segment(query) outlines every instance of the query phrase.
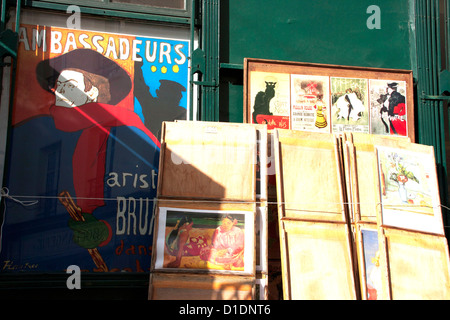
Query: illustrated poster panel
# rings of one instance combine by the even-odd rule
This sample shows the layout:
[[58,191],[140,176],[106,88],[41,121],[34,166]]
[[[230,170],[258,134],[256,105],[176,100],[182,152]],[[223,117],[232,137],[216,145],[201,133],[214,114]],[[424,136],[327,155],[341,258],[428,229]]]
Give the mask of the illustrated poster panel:
[[331,111],[332,133],[349,132],[369,133],[368,91],[368,80],[366,79],[331,77],[331,93],[332,107]]
[[187,118],[189,41],[86,31],[35,25],[21,25],[19,35],[17,80],[12,116],[5,184],[11,196],[20,202],[8,199],[4,201],[0,259],[2,272],[45,271],[63,271],[70,265],[78,265],[82,271],[110,271],[149,272],[151,261],[153,221],[153,201],[156,194],[160,145],[161,121]]
[[193,210],[162,207],[159,211],[159,216],[155,269],[185,270],[196,271],[215,271],[219,273],[244,273],[249,274],[253,272],[254,258],[254,232],[255,222],[253,212],[233,211]]
[[406,81],[370,80],[369,84],[370,92],[370,104],[371,126],[371,134],[388,135],[392,135],[407,136],[407,116]]
[[443,234],[442,218],[439,200],[439,193],[436,174],[434,158],[432,154],[422,153],[412,151],[393,148],[381,147],[377,147],[378,154],[379,176],[382,210],[382,220],[384,225],[393,226],[413,230]]
[[291,129],[296,130],[318,132],[330,132],[330,110],[329,87],[329,77],[316,76],[294,75],[291,75]]
[[364,263],[365,271],[366,297],[364,297],[368,300],[377,300],[381,297],[382,291],[382,273],[380,263],[380,254],[378,238],[378,233],[376,230],[362,229],[361,232],[362,236],[363,254]]
[[279,128],[290,129],[290,75],[281,73],[253,72],[250,75],[250,81],[251,85],[250,90],[250,111],[251,123],[263,124],[267,124],[268,129]]

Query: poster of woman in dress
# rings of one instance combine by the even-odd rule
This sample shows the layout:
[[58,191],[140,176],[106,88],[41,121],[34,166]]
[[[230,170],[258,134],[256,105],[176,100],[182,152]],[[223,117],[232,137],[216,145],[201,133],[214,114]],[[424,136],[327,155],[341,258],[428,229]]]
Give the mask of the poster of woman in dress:
[[338,78],[332,77],[331,80],[332,117],[332,130],[334,133],[345,132],[352,132],[369,133],[368,95],[368,83],[367,79],[346,78]]
[[292,75],[291,78],[291,128],[294,130],[321,132],[330,132],[330,124],[329,81],[329,77],[305,75]]
[[371,125],[371,133],[374,134],[407,136],[407,122],[406,87],[406,81],[370,80],[369,86],[370,88],[370,103]]

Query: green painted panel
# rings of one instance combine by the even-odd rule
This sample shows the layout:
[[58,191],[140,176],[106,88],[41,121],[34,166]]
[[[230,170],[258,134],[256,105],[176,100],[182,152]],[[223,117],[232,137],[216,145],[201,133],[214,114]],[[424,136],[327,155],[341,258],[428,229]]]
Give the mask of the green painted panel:
[[295,0],[291,1],[245,0],[221,1],[221,62],[228,63],[242,64],[244,57],[335,64],[408,69],[412,69],[409,45],[411,29],[410,16],[410,0],[389,1],[381,0],[375,2],[380,10],[380,29],[368,29],[367,22],[373,12],[367,13],[368,8],[374,1],[355,1],[345,0],[333,1],[319,0],[313,1]]
[[[359,1],[343,0],[335,1],[317,0],[313,1],[295,0],[270,1],[266,0],[229,0],[220,2],[221,25],[220,30],[220,62],[223,67],[221,71],[220,103],[220,120],[241,123],[243,111],[243,86],[235,82],[243,79],[243,70],[237,71],[230,75],[222,70],[229,70],[231,66],[242,65],[245,57],[354,66],[416,70],[414,7],[414,0],[401,0],[393,1],[381,0],[375,1],[363,0]],[[368,29],[367,22],[372,22],[374,11],[367,9],[374,4],[379,8],[379,28]]]
[[220,97],[219,102],[219,121],[241,123],[243,122],[243,69],[223,68],[221,70]]

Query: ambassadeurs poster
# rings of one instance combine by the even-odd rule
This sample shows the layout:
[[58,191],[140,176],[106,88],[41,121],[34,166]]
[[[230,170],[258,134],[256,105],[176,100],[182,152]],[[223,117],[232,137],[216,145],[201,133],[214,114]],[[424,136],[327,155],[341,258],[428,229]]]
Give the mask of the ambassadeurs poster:
[[2,201],[2,218],[0,264],[1,272],[62,272],[70,265],[78,265],[82,271],[99,272],[148,272],[151,262],[154,217],[153,212],[157,183],[161,122],[187,118],[188,113],[188,65],[189,41],[181,39],[170,39],[127,35],[35,25],[20,25],[14,100],[12,107],[3,189],[9,194]]

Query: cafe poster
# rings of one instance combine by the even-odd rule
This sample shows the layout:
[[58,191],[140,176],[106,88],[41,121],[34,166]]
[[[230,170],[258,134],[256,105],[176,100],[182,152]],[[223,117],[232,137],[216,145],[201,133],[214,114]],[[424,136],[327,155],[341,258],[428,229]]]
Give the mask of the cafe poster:
[[317,132],[330,132],[330,128],[329,124],[330,114],[329,83],[328,77],[314,76],[292,75],[291,83],[292,87],[291,115],[292,129],[297,130]]
[[189,41],[181,39],[159,38],[61,28],[38,25],[20,25],[14,101],[11,110],[11,119],[3,187],[9,195],[2,200],[2,219],[0,262],[2,272],[59,272],[71,265],[78,265],[82,271],[99,272],[148,272],[151,264],[154,202],[156,192],[160,146],[161,122],[188,118],[188,65]]

